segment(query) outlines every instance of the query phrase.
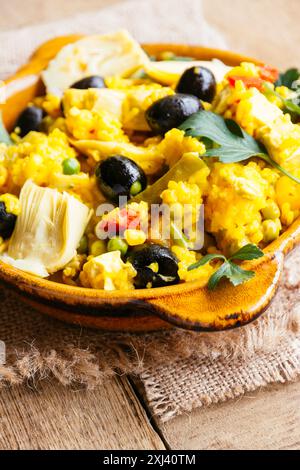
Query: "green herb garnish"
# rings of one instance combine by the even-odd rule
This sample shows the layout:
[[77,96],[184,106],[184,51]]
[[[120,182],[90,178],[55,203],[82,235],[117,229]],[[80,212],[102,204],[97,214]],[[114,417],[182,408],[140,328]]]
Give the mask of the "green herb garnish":
[[280,99],[282,102],[286,111],[293,114],[300,115],[300,106],[295,102],[300,100],[300,91],[299,89],[298,94],[295,95],[293,99],[287,99],[283,97],[277,92],[273,89],[272,85],[268,84],[270,83],[265,82],[263,88],[263,93],[270,96],[270,95],[274,96]]
[[4,125],[2,117],[2,113],[0,111],[0,143],[4,143],[8,145],[12,145],[13,143],[8,132],[7,131]]
[[281,72],[278,79],[275,83],[275,86],[285,86],[293,90],[297,89],[298,87],[296,83],[299,80],[300,76],[300,71],[296,68],[291,68],[289,69],[282,73]]
[[266,152],[265,147],[242,129],[235,121],[224,118],[210,111],[201,111],[194,114],[185,121],[179,128],[184,131],[187,136],[198,137],[198,138],[205,137],[218,144],[217,148],[208,149],[203,156],[210,157],[218,157],[219,161],[223,163],[232,163],[244,161],[252,157],[258,157],[284,174],[296,182],[300,184],[300,180],[291,174],[272,159]]
[[271,95],[275,96],[281,100],[284,106],[284,111],[291,114],[292,120],[297,119],[300,114],[300,71],[296,68],[291,68],[282,73],[281,73],[278,79],[275,83],[275,87],[280,86],[284,86],[295,92],[295,93],[292,99],[286,99],[281,96],[268,84],[266,83],[264,87],[264,91],[266,95]]
[[209,290],[214,290],[221,279],[226,278],[235,286],[239,285],[249,280],[255,275],[254,271],[243,269],[233,261],[236,260],[250,260],[257,259],[263,256],[264,254],[255,244],[247,244],[236,252],[230,258],[226,258],[223,254],[210,254],[206,255],[198,261],[188,267],[188,271],[195,269],[208,263],[214,259],[222,259],[223,263],[220,267],[210,278],[208,284]]

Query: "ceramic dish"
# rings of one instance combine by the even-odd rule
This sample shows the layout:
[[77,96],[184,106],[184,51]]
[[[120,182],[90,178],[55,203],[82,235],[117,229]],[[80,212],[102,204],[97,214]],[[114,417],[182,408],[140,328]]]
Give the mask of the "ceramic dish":
[[[177,326],[182,328],[206,331],[220,330],[241,326],[257,318],[267,307],[274,296],[279,283],[285,255],[293,249],[300,239],[300,222],[299,217],[282,235],[264,249],[265,256],[255,261],[248,262],[244,265],[255,272],[255,276],[246,283],[235,287],[227,282],[220,285],[213,293],[196,281],[152,289],[144,289],[129,291],[107,291],[67,285],[34,276],[0,261],[0,279],[8,287],[12,289],[29,304],[38,310],[63,321],[89,327],[118,331],[148,331]],[[6,103],[1,106],[5,125],[10,130],[24,107],[35,97],[43,94],[43,85],[40,79],[40,73],[63,46],[77,40],[79,36],[68,36],[54,39],[41,46],[34,54],[28,63],[6,82]],[[228,65],[234,66],[243,61],[250,61],[260,65],[260,62],[231,52],[192,46],[168,44],[149,44],[142,46],[147,53],[156,56],[166,50],[180,56],[189,56],[201,60],[219,59]]]

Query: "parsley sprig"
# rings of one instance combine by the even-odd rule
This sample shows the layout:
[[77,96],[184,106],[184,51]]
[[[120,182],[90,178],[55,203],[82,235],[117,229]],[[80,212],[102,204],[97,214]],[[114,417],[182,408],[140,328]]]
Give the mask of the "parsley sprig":
[[188,267],[188,271],[190,271],[206,264],[215,259],[222,259],[223,263],[219,268],[210,278],[208,284],[209,290],[214,290],[222,278],[227,278],[235,286],[243,283],[249,280],[255,275],[254,271],[243,269],[233,261],[236,260],[250,260],[257,259],[263,256],[264,254],[255,244],[247,244],[236,252],[231,257],[227,258],[221,254],[207,254],[198,261]]
[[279,77],[275,84],[276,88],[278,86],[285,86],[295,91],[298,87],[298,82],[300,78],[300,71],[296,68],[291,68],[282,73],[280,73]]
[[247,133],[234,121],[230,119],[225,119],[219,115],[209,111],[201,111],[189,117],[179,128],[184,131],[186,135],[199,138],[206,138],[218,145],[216,148],[209,148],[203,156],[210,157],[218,157],[219,161],[225,163],[231,163],[244,161],[252,157],[258,157],[281,172],[296,182],[300,184],[300,180],[283,168],[268,155],[264,146]]
[[284,111],[290,113],[293,121],[294,120],[298,121],[300,114],[300,70],[296,68],[291,68],[280,74],[278,79],[275,83],[275,87],[281,86],[285,86],[294,92],[293,98],[287,99],[284,98],[279,94],[268,84],[264,88],[264,93],[275,96],[281,100],[284,106]]

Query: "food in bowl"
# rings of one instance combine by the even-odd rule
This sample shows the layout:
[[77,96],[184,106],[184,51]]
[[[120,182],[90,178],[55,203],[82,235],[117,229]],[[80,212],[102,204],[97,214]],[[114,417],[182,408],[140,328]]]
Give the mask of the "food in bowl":
[[[192,281],[214,290],[225,276],[235,285],[248,281],[255,273],[240,265],[243,260],[259,258],[268,244],[279,237],[300,214],[300,172],[299,151],[300,137],[297,76],[291,83],[272,68],[245,62],[236,67],[230,67],[217,60],[205,61],[188,60],[166,53],[151,59],[128,33],[122,31],[111,35],[85,37],[63,47],[42,73],[46,93],[36,98],[23,110],[10,134],[1,132],[0,215],[1,259],[19,269],[69,285],[108,290],[148,289]],[[197,229],[203,221],[205,230],[199,244]],[[165,213],[153,212],[153,206],[163,207]]]

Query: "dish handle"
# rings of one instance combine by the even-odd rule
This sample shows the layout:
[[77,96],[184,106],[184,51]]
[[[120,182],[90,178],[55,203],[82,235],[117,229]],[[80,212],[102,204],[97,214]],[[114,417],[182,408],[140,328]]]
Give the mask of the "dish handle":
[[235,287],[228,281],[222,281],[215,290],[209,291],[207,287],[198,287],[175,294],[167,295],[150,299],[149,302],[157,314],[165,320],[175,325],[186,329],[210,331],[223,330],[249,323],[259,316],[267,308],[275,294],[278,286],[283,268],[283,262],[284,256],[282,252],[278,251],[274,253],[268,253],[261,259],[245,263],[243,267],[255,271],[255,276],[247,282]]

